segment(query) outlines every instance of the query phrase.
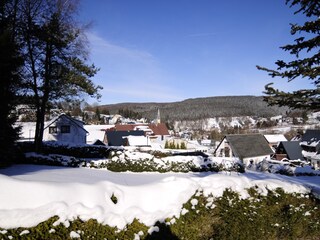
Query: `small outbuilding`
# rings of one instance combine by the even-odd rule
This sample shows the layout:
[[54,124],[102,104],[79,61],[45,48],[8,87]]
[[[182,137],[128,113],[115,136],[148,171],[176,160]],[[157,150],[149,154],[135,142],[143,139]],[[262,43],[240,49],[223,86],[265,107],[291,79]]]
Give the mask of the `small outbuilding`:
[[104,142],[103,140],[103,142],[109,146],[127,146],[128,144],[127,136],[145,136],[144,131],[117,131],[109,130],[105,132]]

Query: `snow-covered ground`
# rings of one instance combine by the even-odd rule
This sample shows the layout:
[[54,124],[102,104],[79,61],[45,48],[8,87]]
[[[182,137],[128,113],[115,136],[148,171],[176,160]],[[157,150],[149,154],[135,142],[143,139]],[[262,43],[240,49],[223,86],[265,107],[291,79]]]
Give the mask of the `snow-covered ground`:
[[[320,177],[291,177],[273,174],[253,172],[248,172],[244,174],[230,173],[116,173],[105,170],[82,168],[73,168],[26,165],[16,165],[6,169],[0,169],[0,228],[32,227],[56,214],[60,218],[55,224],[63,223],[68,227],[69,221],[78,217],[83,220],[94,219],[101,223],[116,226],[121,229],[135,218],[150,227],[157,221],[161,221],[167,218],[178,217],[182,214],[182,205],[192,197],[198,189],[202,189],[205,196],[211,195],[215,197],[221,196],[225,188],[230,188],[240,193],[243,198],[248,197],[247,189],[256,185],[261,193],[267,193],[267,189],[283,188],[287,192],[307,193],[312,189],[320,189]],[[117,197],[117,204],[112,201],[111,196]]]

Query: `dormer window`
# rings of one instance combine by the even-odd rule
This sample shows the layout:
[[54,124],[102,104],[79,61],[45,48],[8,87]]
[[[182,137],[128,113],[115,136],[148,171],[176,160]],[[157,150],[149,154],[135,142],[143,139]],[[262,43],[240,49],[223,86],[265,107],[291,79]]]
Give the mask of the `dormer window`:
[[70,125],[62,125],[61,128],[61,133],[70,133]]

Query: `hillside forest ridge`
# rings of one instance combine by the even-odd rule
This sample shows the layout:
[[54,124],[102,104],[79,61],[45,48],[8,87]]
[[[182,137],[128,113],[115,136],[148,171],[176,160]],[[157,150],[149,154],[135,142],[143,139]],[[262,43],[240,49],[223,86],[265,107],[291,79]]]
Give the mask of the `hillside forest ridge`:
[[112,114],[118,113],[120,109],[127,109],[140,114],[143,118],[152,119],[156,116],[158,108],[160,109],[162,118],[173,121],[178,120],[198,120],[207,118],[220,117],[250,116],[263,117],[269,117],[279,115],[285,115],[288,111],[287,107],[270,106],[264,101],[262,96],[220,96],[218,97],[211,97],[187,99],[179,102],[163,103],[123,103],[104,105],[99,106],[100,110],[107,109]]

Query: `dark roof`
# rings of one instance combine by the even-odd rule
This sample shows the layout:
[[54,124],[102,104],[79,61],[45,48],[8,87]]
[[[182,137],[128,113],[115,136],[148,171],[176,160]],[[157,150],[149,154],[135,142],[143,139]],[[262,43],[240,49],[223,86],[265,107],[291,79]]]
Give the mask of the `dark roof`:
[[242,134],[238,135],[229,135],[225,136],[226,140],[228,141],[231,148],[235,156],[242,160],[242,159],[252,157],[268,155],[272,154],[273,152],[268,143],[263,135],[259,134]]
[[307,129],[305,133],[303,135],[301,139],[301,142],[308,142],[310,144],[312,142],[316,142],[320,141],[320,130],[315,130]]
[[144,136],[144,131],[106,131],[106,135],[108,146],[124,146],[126,142],[126,139],[123,137],[130,136]]
[[106,146],[105,145],[101,140],[97,139],[92,145],[102,146]]
[[284,142],[280,142],[276,150],[276,153],[282,153],[287,154],[287,158],[290,160],[295,160],[300,159],[300,160],[304,159],[303,155],[302,154],[302,149],[299,141],[282,141]]

